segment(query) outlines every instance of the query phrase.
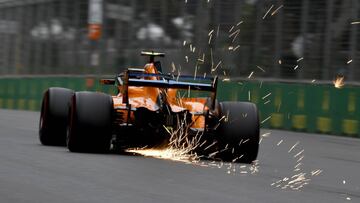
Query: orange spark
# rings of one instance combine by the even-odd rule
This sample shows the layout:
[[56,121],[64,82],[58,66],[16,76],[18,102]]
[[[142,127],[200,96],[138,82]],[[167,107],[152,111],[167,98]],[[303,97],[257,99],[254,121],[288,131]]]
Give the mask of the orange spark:
[[333,82],[333,83],[336,89],[337,88],[341,88],[345,85],[344,80],[344,76],[337,76],[337,77]]

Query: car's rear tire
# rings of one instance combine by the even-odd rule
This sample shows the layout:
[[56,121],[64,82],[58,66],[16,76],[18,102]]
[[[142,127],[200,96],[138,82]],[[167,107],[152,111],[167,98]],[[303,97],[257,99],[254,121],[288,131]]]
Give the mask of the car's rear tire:
[[112,134],[112,124],[113,102],[112,97],[103,93],[87,92],[76,92],[71,99],[71,105],[69,109],[69,120],[67,138],[67,147],[72,152],[81,152],[104,153],[108,152],[110,149],[110,142]]
[[255,104],[247,102],[220,102],[220,114],[223,118],[217,131],[217,139],[220,151],[218,155],[222,160],[227,161],[246,163],[251,163],[257,158],[259,146],[259,117],[257,108]]
[[40,142],[44,145],[57,146],[66,146],[66,131],[68,112],[69,101],[74,93],[72,90],[63,88],[53,87],[46,90],[43,96],[40,116],[39,127],[39,138]]

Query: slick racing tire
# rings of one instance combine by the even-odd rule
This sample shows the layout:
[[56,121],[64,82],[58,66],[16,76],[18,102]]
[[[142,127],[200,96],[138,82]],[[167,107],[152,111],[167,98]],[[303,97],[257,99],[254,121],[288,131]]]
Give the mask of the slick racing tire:
[[259,117],[257,108],[255,104],[247,102],[220,102],[220,114],[223,118],[218,129],[218,137],[217,139],[220,151],[218,155],[222,160],[226,161],[246,163],[251,163],[257,158],[259,146]]
[[46,90],[43,96],[41,110],[39,126],[39,137],[41,144],[45,145],[56,146],[66,146],[66,131],[67,125],[68,109],[69,103],[71,98],[74,93],[71,89],[53,87]]
[[67,146],[70,152],[107,153],[110,149],[110,142],[112,134],[112,124],[113,102],[112,97],[103,93],[89,92],[76,92],[71,99],[71,104],[69,110],[69,120],[67,136]]

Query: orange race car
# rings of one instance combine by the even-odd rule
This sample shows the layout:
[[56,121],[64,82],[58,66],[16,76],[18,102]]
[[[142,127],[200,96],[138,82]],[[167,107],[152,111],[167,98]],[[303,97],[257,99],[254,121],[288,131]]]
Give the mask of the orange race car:
[[[144,68],[138,69],[129,68],[114,79],[102,79],[100,84],[116,85],[119,94],[112,96],[103,93],[82,91],[78,93],[66,88],[53,87],[46,90],[43,97],[39,128],[39,134],[40,142],[44,145],[66,145],[71,152],[106,152],[110,150],[122,150],[135,147],[154,147],[169,144],[170,137],[179,132],[178,128],[183,128],[182,132],[187,135],[177,141],[196,139],[198,144],[192,149],[198,154],[206,156],[212,154],[211,158],[219,158],[226,161],[250,163],[256,159],[259,146],[259,118],[256,104],[245,102],[218,102],[216,98],[218,77],[200,77],[165,74],[161,73],[161,62],[153,60],[157,57],[164,57],[163,53],[143,52],[142,54],[151,58]],[[194,94],[200,96],[194,98]]]

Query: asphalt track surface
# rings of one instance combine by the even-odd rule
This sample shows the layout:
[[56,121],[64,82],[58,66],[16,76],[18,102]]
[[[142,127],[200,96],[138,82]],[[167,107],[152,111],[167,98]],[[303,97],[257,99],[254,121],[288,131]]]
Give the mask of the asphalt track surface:
[[[38,112],[32,112],[0,110],[0,202],[34,202],[38,203],[47,202],[182,202],[354,202],[360,202],[360,139],[355,139],[321,135],[265,130],[261,133],[272,133],[263,138],[260,150],[258,172],[253,174],[236,171],[229,174],[226,166],[219,167],[208,167],[146,157],[114,154],[90,154],[70,153],[65,148],[41,146],[38,141]],[[307,184],[299,190],[283,189],[280,181],[300,172],[307,173]],[[301,170],[294,173],[294,168],[299,162]],[[304,158],[298,162],[298,158],[303,154]],[[318,175],[311,176],[311,172]],[[237,167],[242,165],[233,165]]]

